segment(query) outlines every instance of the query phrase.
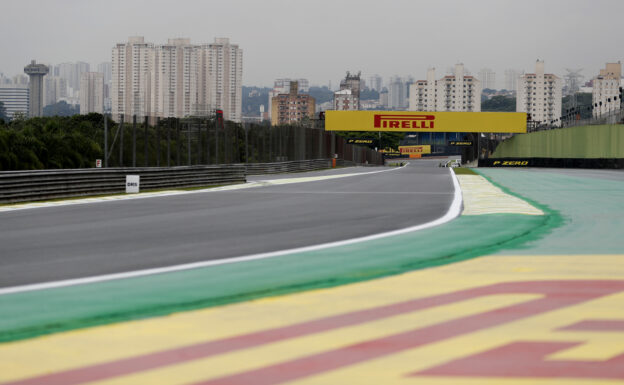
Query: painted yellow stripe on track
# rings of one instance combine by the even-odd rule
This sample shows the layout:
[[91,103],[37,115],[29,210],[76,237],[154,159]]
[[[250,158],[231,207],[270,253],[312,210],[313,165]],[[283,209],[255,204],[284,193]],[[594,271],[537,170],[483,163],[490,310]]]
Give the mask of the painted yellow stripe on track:
[[461,215],[477,215],[503,213],[533,215],[543,215],[542,211],[523,200],[505,193],[499,188],[492,184],[483,177],[479,175],[457,175],[462,191],[464,209]]
[[[568,295],[556,295],[553,304],[525,317],[480,328],[478,322],[484,315],[505,314],[504,307],[523,306],[547,297],[538,293],[486,291],[481,295],[451,301],[440,306],[428,305],[421,309],[409,309],[391,315],[280,339],[264,344],[253,344],[224,353],[187,360],[181,354],[178,360],[149,369],[88,382],[92,384],[191,384],[285,364],[288,370],[309,370],[306,366],[293,369],[291,362],[298,359],[305,363],[312,356],[319,356],[318,362],[324,362],[321,356],[365,341],[377,353],[388,347],[371,343],[402,333],[429,328],[433,330],[442,323],[464,320],[441,332],[452,334],[423,344],[302,376],[280,383],[299,384],[528,384],[624,384],[624,376],[611,378],[581,377],[578,368],[597,366],[624,353],[624,306],[624,287],[594,298],[592,286],[624,283],[624,255],[597,255],[593,256],[550,256],[488,257],[361,283],[161,317],[62,333],[28,340],[0,345],[0,384],[187,346],[326,318],[413,300],[464,292],[508,282],[536,282],[530,285],[539,287],[541,282],[556,281],[554,288],[572,287],[570,294],[587,290],[588,300],[562,306],[555,301],[565,301]],[[461,360],[478,360],[479,355],[519,344],[541,348],[563,343],[566,348],[556,349],[536,363],[547,368],[560,362],[577,363],[560,373],[573,377],[503,376],[495,373],[496,364],[484,365],[486,374],[472,375],[462,374]],[[367,345],[351,349],[350,354],[366,352]],[[611,329],[579,325],[616,325]],[[530,365],[529,361],[517,361],[515,366]],[[463,327],[475,327],[466,332],[457,332]],[[589,283],[575,284],[581,280],[593,280]]]

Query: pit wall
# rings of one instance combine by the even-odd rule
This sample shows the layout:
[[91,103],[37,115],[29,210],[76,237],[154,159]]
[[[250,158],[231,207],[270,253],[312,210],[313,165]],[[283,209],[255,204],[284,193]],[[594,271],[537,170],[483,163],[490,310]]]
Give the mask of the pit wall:
[[578,159],[624,159],[624,125],[614,125],[583,126],[549,130],[517,135],[500,143],[495,151],[490,157],[496,159],[504,158],[508,159],[545,158]]

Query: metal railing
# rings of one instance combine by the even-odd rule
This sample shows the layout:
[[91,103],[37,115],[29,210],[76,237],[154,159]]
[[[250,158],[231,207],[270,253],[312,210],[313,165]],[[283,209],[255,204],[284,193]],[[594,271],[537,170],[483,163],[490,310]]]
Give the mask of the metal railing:
[[158,168],[121,168],[15,171],[0,172],[0,203],[10,203],[72,197],[121,193],[125,192],[126,175],[140,175],[140,190],[150,190],[245,183],[245,165],[222,165],[220,166],[205,166]]

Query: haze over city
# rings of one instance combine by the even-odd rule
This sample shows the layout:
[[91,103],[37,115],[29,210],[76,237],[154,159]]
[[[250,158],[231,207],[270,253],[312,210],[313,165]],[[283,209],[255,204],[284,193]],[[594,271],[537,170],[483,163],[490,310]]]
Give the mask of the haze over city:
[[347,70],[361,71],[364,76],[378,74],[385,78],[395,75],[425,78],[427,67],[436,67],[437,73],[443,73],[460,61],[474,74],[486,66],[498,73],[497,82],[502,86],[503,70],[510,68],[532,72],[537,59],[544,60],[547,72],[563,76],[566,68],[581,69],[587,81],[606,63],[620,61],[619,49],[624,45],[620,17],[624,12],[624,2],[616,0],[528,1],[374,1],[243,1],[131,1],[36,0],[28,2],[9,0],[3,1],[0,16],[0,53],[0,72],[9,77],[23,72],[23,68],[32,58],[43,64],[82,61],[94,64],[111,60],[111,49],[117,43],[127,41],[128,36],[144,36],[147,41],[163,44],[169,38],[186,37],[196,44],[212,42],[215,37],[227,37],[244,51],[243,85],[270,86],[275,79],[283,77],[304,78],[317,85],[337,84]]

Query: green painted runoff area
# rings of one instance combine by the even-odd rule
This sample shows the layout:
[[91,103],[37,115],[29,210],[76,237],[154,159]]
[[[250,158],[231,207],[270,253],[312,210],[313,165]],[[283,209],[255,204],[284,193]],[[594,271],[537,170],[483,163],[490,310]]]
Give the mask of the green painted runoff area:
[[621,180],[614,180],[585,177],[592,171],[572,170],[579,172],[565,173],[546,171],[515,169],[481,168],[477,171],[497,184],[506,186],[511,192],[546,205],[561,214],[563,223],[547,236],[528,241],[519,247],[508,247],[500,250],[498,254],[513,255],[614,254],[624,254],[624,171],[611,171],[612,175],[621,175]]
[[596,126],[583,126],[549,130],[517,135],[501,143],[491,157],[496,158],[577,158],[619,159],[624,158],[624,125],[598,125]]
[[442,226],[397,236],[345,246],[260,260],[214,266],[184,271],[60,288],[4,295],[0,297],[0,342],[32,337],[43,334],[113,322],[169,314],[173,312],[208,307],[263,297],[317,288],[329,287],[396,274],[411,270],[444,264],[495,252],[503,247],[511,247],[539,237],[558,224],[558,215],[552,212],[544,216],[532,216],[513,214],[497,214],[477,216],[463,216]]

